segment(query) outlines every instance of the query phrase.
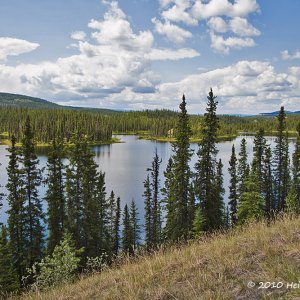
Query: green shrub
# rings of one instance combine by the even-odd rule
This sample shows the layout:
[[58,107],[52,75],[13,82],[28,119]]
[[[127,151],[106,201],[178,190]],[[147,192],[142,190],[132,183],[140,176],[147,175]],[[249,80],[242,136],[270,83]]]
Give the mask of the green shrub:
[[77,256],[78,252],[74,247],[70,234],[66,233],[63,238],[61,242],[55,248],[52,255],[47,256],[40,262],[34,264],[31,269],[28,270],[28,277],[33,279],[34,283],[32,284],[32,288],[43,289],[58,285],[65,282],[69,282],[75,279],[76,273],[80,260]]

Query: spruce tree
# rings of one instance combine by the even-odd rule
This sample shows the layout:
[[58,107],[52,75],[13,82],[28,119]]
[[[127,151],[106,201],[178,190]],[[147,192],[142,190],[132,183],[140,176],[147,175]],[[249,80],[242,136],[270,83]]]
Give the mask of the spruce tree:
[[[174,185],[173,162],[173,161],[172,157],[170,157],[165,171],[164,172],[164,176],[165,180],[164,185],[161,190],[162,196],[162,201],[164,209],[165,210],[168,217],[166,220],[166,225],[163,229],[162,234],[163,239],[167,239],[166,238],[171,235],[171,233],[167,230],[172,227],[171,226],[175,211],[175,199],[176,201],[175,193],[173,185]],[[147,216],[147,212],[146,210],[146,215],[144,216]],[[147,230],[146,232],[146,238],[147,236]],[[145,220],[147,221],[146,217]]]
[[238,195],[240,199],[240,196],[243,191],[243,185],[246,178],[248,177],[249,173],[249,166],[247,161],[248,157],[248,154],[246,148],[247,143],[245,138],[243,138],[241,142],[240,148],[239,157],[237,165],[237,169],[238,185]]
[[286,212],[287,212],[291,214],[299,214],[300,212],[300,203],[298,198],[297,197],[296,188],[295,190],[295,185],[292,185],[288,194],[286,198],[286,209],[285,207]]
[[130,217],[129,210],[127,204],[126,204],[123,211],[123,225],[122,240],[122,244],[123,252],[129,254],[133,254],[133,247],[132,232],[132,228],[130,222]]
[[191,229],[187,221],[189,217],[189,192],[191,173],[189,165],[192,153],[190,147],[189,139],[191,135],[191,131],[189,123],[189,117],[187,113],[186,106],[185,96],[183,95],[181,104],[179,105],[180,111],[175,133],[176,140],[173,144],[172,167],[172,172],[173,176],[169,184],[171,189],[170,194],[171,198],[167,200],[167,212],[166,219],[165,237],[170,240],[177,240],[181,238],[187,238]]
[[130,206],[130,222],[132,237],[132,241],[133,249],[136,250],[140,244],[141,234],[141,227],[139,223],[138,209],[133,199]]
[[9,161],[7,169],[8,180],[6,187],[8,192],[7,199],[9,206],[7,213],[8,215],[8,230],[10,238],[11,248],[13,259],[14,268],[17,273],[19,284],[20,286],[22,283],[22,278],[25,274],[26,267],[29,267],[27,254],[25,228],[26,222],[25,199],[25,193],[23,177],[20,168],[20,156],[19,151],[16,147],[16,139],[14,135],[11,136],[11,145],[8,149],[9,155]]
[[66,184],[67,197],[68,227],[68,231],[72,234],[77,249],[84,247],[85,249],[84,256],[93,257],[99,255],[99,214],[97,192],[97,183],[98,177],[97,166],[94,160],[94,156],[89,147],[87,138],[77,134],[75,137],[74,146],[70,151],[69,157],[70,163],[67,169],[66,174],[67,181]]
[[68,157],[69,159],[69,164],[66,170],[66,186],[67,208],[67,220],[66,224],[68,232],[70,233],[75,244],[76,249],[82,248],[85,244],[84,240],[83,225],[83,180],[82,175],[85,169],[84,162],[82,158],[82,141],[80,135],[77,133],[73,139],[74,146],[69,149]]
[[0,232],[0,298],[7,296],[9,292],[10,293],[18,291],[20,286],[18,281],[18,277],[15,269],[14,268],[12,251],[10,242],[9,241],[6,227],[2,225]]
[[238,205],[237,218],[238,216],[238,224],[242,224],[247,221],[261,219],[264,215],[264,200],[260,192],[260,187],[258,181],[257,174],[252,170],[250,174],[246,179],[244,183],[244,189],[241,195],[240,201]]
[[219,127],[219,120],[216,114],[217,104],[216,97],[211,89],[207,98],[208,99],[206,111],[204,115],[201,133],[202,138],[199,144],[199,149],[197,153],[198,157],[198,160],[195,166],[196,174],[195,184],[196,194],[201,204],[205,222],[204,229],[208,231],[214,230],[220,228],[220,224],[215,222],[220,214],[220,207],[215,193],[217,189],[215,185],[215,181],[217,162],[217,158],[216,158],[218,151],[216,147],[217,139],[217,134]]
[[115,256],[117,256],[119,251],[120,245],[120,233],[119,235],[120,227],[120,220],[121,214],[120,201],[120,197],[117,197],[116,204],[115,212],[114,225],[113,245],[113,251],[112,251]]
[[152,189],[152,194],[151,201],[152,199],[151,208],[152,212],[151,213],[152,220],[151,224],[152,238],[152,243],[155,248],[159,245],[161,236],[161,208],[159,197],[160,184],[159,173],[160,163],[161,165],[161,160],[158,155],[157,153],[157,149],[155,149],[155,156],[153,157],[152,166],[149,170],[151,173],[151,178],[152,180],[151,185]]
[[264,131],[261,127],[258,132],[256,134],[254,138],[253,157],[252,168],[254,172],[256,172],[259,183],[260,184],[261,192],[263,192],[263,165],[266,147],[266,140],[264,136]]
[[60,241],[63,235],[66,217],[64,176],[63,153],[63,147],[61,143],[58,143],[54,140],[52,143],[52,147],[49,153],[48,158],[47,168],[48,172],[46,181],[48,185],[48,187],[45,198],[48,204],[48,231],[49,231],[47,248],[48,254],[52,253],[55,247]]
[[199,236],[204,229],[205,221],[204,216],[202,211],[202,207],[199,205],[198,205],[195,212],[195,216],[193,220],[192,232],[194,237],[195,237]]
[[196,200],[194,184],[195,183],[191,182],[189,187],[188,194],[188,217],[186,222],[190,232],[191,231],[193,230],[193,222],[195,218],[196,207]]
[[276,208],[275,205],[274,197],[273,184],[272,161],[272,153],[271,149],[269,145],[267,145],[265,150],[265,154],[263,162],[263,177],[262,186],[263,196],[265,200],[265,213],[267,218],[270,219],[274,214]]
[[112,190],[107,201],[108,205],[108,231],[109,249],[108,253],[111,258],[114,253],[114,237],[115,233],[114,229],[116,216],[116,200],[114,192]]
[[292,171],[293,175],[293,179],[292,183],[294,186],[296,196],[300,204],[300,122],[297,126],[297,130],[298,134],[295,146],[295,148],[292,159],[293,164]]
[[98,206],[97,191],[97,179],[99,175],[97,171],[97,165],[94,160],[94,155],[90,149],[88,145],[88,140],[84,138],[82,145],[82,156],[83,166],[82,181],[83,203],[83,233],[84,239],[85,255],[91,257],[95,257],[100,255],[98,246],[99,222]]
[[238,197],[237,184],[238,186],[237,169],[237,160],[235,152],[235,148],[233,144],[232,149],[232,151],[231,158],[230,158],[228,171],[230,176],[229,197],[229,201],[228,203],[230,207],[230,211],[231,223],[233,226],[236,225],[237,221],[237,213]]
[[216,167],[216,173],[214,186],[215,188],[215,213],[213,217],[214,218],[213,223],[215,224],[216,228],[224,228],[226,215],[224,201],[223,197],[225,192],[225,190],[223,186],[223,164],[221,159],[218,160]]
[[109,254],[110,249],[109,244],[110,244],[109,223],[109,204],[107,200],[106,201],[105,174],[101,172],[97,176],[96,197],[96,205],[97,221],[95,225],[97,231],[98,239],[96,237],[97,247],[99,254],[105,253]]
[[152,227],[153,229],[152,220],[152,205],[151,207],[152,199],[152,192],[149,173],[146,179],[144,182],[144,192],[143,196],[144,200],[145,220],[145,224],[144,228],[145,232],[145,241],[146,249],[149,251],[153,246],[153,236]]
[[167,204],[169,199],[172,197],[171,192],[173,191],[172,184],[173,181],[172,180],[174,175],[173,174],[173,161],[171,156],[168,161],[166,169],[164,172],[164,176],[165,180],[164,185],[161,189],[161,192],[163,196],[162,202],[166,205]]
[[[1,219],[1,209],[3,206],[3,202],[2,204],[3,200],[4,194],[0,192],[0,219]],[[0,227],[2,225],[1,221],[0,222]],[[0,190],[2,187],[2,185],[0,185]],[[0,167],[2,165],[0,162]],[[0,174],[1,176],[1,172]]]
[[25,226],[26,248],[28,259],[28,266],[31,267],[34,263],[42,258],[43,254],[43,249],[44,243],[43,239],[44,235],[43,230],[44,214],[42,208],[42,202],[38,194],[38,188],[41,184],[42,176],[38,166],[39,162],[35,150],[35,145],[34,136],[29,116],[27,117],[23,134],[21,150],[21,160],[22,166],[21,171],[23,179],[23,188],[25,191]]
[[285,199],[288,193],[289,173],[289,168],[288,170],[289,165],[288,144],[288,138],[286,133],[285,135],[286,125],[286,115],[283,107],[281,107],[277,119],[278,120],[277,135],[275,142],[274,159],[274,179],[275,187],[274,191],[276,202],[276,206],[277,210],[282,210],[285,206]]

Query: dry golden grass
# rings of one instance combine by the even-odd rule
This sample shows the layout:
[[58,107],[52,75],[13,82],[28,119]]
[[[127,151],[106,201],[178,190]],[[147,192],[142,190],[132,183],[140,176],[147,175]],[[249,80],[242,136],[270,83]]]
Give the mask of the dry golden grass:
[[[166,251],[159,251],[152,255],[141,257],[133,261],[124,262],[121,266],[112,268],[97,275],[84,278],[73,284],[64,285],[44,293],[33,293],[24,295],[22,299],[53,299],[57,300],[70,299],[149,299],[153,300],[182,299],[248,299],[300,299],[300,288],[287,288],[286,283],[298,283],[300,279],[300,218],[282,218],[269,226],[265,223],[251,224],[241,229],[237,229],[227,234],[222,234],[192,242],[188,245],[178,246]],[[259,282],[283,282],[283,287],[279,289],[275,288],[259,289]],[[256,286],[250,289],[246,286],[249,281],[255,282]]]

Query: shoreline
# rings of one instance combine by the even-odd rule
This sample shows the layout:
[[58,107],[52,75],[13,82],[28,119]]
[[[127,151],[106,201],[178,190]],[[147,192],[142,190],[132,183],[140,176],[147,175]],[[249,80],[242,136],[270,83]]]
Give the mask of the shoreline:
[[[119,143],[123,143],[120,139],[116,137],[112,137],[112,139],[107,141],[97,141],[90,143],[89,142],[89,146],[107,145]],[[51,147],[51,144],[47,143],[39,143],[39,142],[35,144],[37,148],[47,148]],[[0,139],[0,147],[1,145],[6,146],[11,146],[11,143],[9,139]],[[68,143],[63,145],[65,146],[63,147],[70,147],[74,145],[73,143]],[[16,143],[17,148],[18,147],[21,147],[22,143]]]
[[[96,141],[88,144],[90,146],[109,145],[119,143],[125,143],[120,139],[114,135],[130,135],[137,136],[138,139],[143,140],[147,140],[159,142],[164,143],[173,143],[177,140],[173,137],[157,137],[149,135],[144,131],[133,131],[129,132],[113,132],[114,137],[107,141]],[[241,131],[236,134],[222,136],[218,136],[218,142],[230,141],[240,136],[253,136],[257,133],[251,132]],[[10,141],[8,138],[0,139],[0,145],[12,146]],[[39,141],[36,145],[37,148],[47,148],[52,146],[48,143],[39,143]],[[276,137],[276,131],[269,131],[271,132],[266,132],[264,136]],[[199,143],[202,139],[192,137],[190,139],[190,143]],[[289,131],[288,133],[289,137],[297,137],[297,133],[294,131]],[[70,143],[63,145],[66,147],[70,147],[75,144]],[[21,147],[21,143],[16,143],[17,147]],[[3,137],[7,135],[2,134]]]

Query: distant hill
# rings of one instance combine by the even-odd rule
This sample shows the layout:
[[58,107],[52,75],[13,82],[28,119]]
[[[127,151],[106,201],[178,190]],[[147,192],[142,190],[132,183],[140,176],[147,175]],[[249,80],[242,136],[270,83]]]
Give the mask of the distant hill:
[[[264,113],[260,113],[261,116],[278,116],[279,111],[275,111],[275,112]],[[285,111],[286,115],[300,115],[300,111]]]
[[0,108],[3,107],[17,107],[35,109],[47,108],[54,109],[68,109],[75,110],[92,111],[99,112],[107,114],[118,113],[118,111],[108,109],[94,108],[83,107],[63,106],[55,103],[42,99],[23,95],[7,93],[4,93],[0,92]]
[[60,108],[61,106],[57,104],[38,98],[27,96],[16,94],[4,93],[0,93],[0,107],[6,106],[13,107],[36,108]]

